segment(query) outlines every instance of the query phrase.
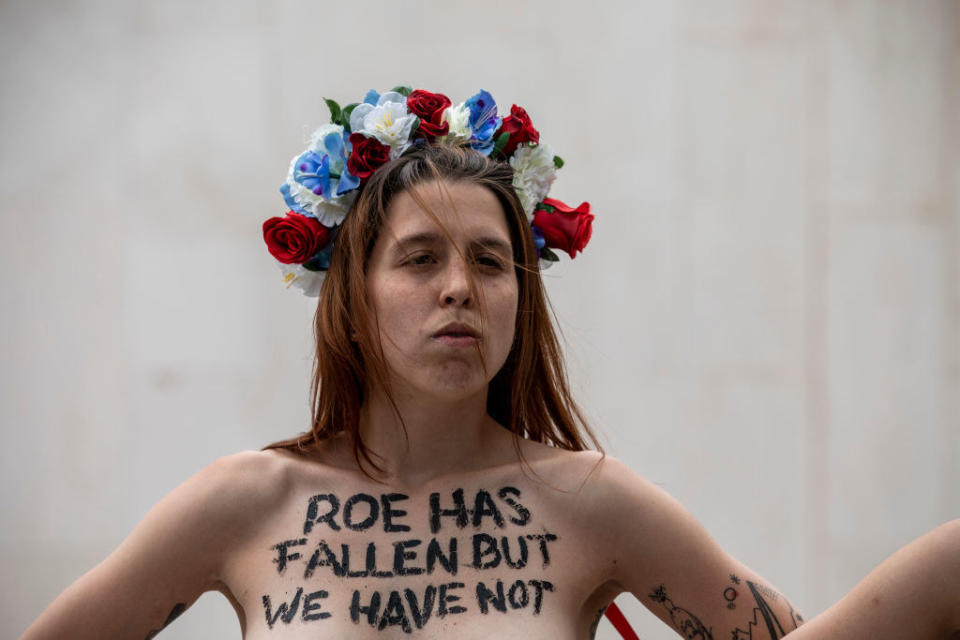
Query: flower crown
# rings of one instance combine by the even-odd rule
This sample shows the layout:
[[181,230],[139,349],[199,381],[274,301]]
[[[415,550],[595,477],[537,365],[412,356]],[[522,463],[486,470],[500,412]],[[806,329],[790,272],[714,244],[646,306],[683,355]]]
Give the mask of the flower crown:
[[325,99],[332,119],[313,133],[307,150],[292,159],[286,180],[279,188],[290,211],[283,217],[273,217],[263,223],[263,234],[269,251],[280,264],[286,283],[302,290],[306,295],[317,296],[328,267],[338,229],[366,181],[380,168],[420,145],[432,143],[467,145],[481,154],[509,163],[514,170],[513,185],[532,229],[542,269],[559,259],[552,249],[565,250],[572,258],[585,247],[591,236],[593,216],[587,201],[575,208],[546,197],[563,160],[541,141],[525,109],[513,104],[507,117],[499,117],[493,96],[483,90],[455,107],[446,95],[402,86],[382,94],[371,89],[361,102],[341,107],[336,101]]

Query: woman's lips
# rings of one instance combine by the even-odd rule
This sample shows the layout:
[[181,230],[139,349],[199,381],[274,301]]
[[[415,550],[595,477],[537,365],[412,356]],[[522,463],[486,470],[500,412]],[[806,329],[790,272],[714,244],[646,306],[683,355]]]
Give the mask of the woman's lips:
[[443,326],[433,335],[433,339],[443,345],[456,348],[475,347],[479,343],[480,337],[478,332],[472,325],[461,322],[450,322]]
[[476,337],[464,334],[438,334],[432,338],[435,341],[446,346],[458,348],[473,347],[477,345],[479,341]]

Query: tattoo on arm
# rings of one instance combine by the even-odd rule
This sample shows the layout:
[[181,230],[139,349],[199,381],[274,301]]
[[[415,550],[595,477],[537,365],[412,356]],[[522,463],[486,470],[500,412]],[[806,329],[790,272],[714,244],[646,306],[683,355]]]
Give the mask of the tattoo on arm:
[[[747,623],[745,628],[738,627],[733,632],[731,640],[777,640],[784,637],[791,631],[799,627],[803,622],[803,618],[784,597],[783,601],[789,609],[790,620],[781,623],[769,601],[775,602],[782,598],[780,594],[766,586],[747,580],[746,584],[753,598],[755,605],[752,609],[752,617]],[[729,609],[736,608],[734,602],[739,595],[737,589],[731,585],[724,590],[723,595]],[[740,581],[735,575],[731,574],[731,582],[735,585],[739,585]]]
[[[752,618],[746,623],[745,628],[738,627],[732,631],[732,640],[779,640],[804,623],[803,618],[784,597],[767,586],[746,579],[745,584],[753,599]],[[690,611],[676,605],[668,595],[664,585],[660,585],[648,596],[662,605],[667,612],[673,625],[685,639],[713,640],[712,629],[703,624],[699,618]],[[740,578],[731,573],[730,578],[731,584],[724,589],[723,596],[728,609],[735,609],[739,593]],[[784,618],[783,613],[778,616],[771,603],[778,603],[781,599],[789,610],[789,619]]]
[[151,630],[146,637],[146,640],[150,640],[155,637],[165,628],[170,624],[186,610],[186,606],[185,603],[177,603],[170,612],[166,620],[160,629]]
[[655,601],[663,605],[670,617],[671,622],[684,638],[690,639],[713,640],[712,630],[708,628],[693,614],[687,610],[676,606],[667,594],[665,586],[661,584],[648,596]]

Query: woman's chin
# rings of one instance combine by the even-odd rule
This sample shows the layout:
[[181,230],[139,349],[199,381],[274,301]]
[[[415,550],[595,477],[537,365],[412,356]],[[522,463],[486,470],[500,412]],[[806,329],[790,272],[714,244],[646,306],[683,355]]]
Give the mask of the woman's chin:
[[392,371],[395,389],[407,396],[415,396],[421,401],[434,401],[446,403],[464,401],[481,395],[485,398],[489,382],[495,372],[487,372],[477,357],[447,358],[440,362],[421,361],[418,366],[406,368],[404,372]]
[[478,370],[476,366],[448,366],[423,380],[418,386],[420,391],[426,396],[432,397],[445,402],[453,402],[465,400],[474,397],[479,394],[485,394],[488,382],[482,370]]
[[447,379],[439,381],[427,391],[431,397],[444,402],[457,402],[467,400],[481,394],[485,396],[486,388],[485,384],[480,384],[457,381]]

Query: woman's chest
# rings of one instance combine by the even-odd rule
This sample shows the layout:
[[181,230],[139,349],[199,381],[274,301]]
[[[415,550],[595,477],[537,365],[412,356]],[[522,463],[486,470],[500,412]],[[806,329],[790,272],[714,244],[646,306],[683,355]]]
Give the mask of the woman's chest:
[[254,537],[229,559],[224,580],[244,612],[246,638],[301,638],[474,637],[575,638],[579,627],[588,626],[593,612],[586,604],[604,581],[604,568],[591,544],[589,529],[578,515],[575,498],[559,499],[548,490],[529,483],[506,482],[481,486],[448,486],[408,494],[395,491],[355,491],[348,487],[317,487],[316,491],[298,492],[281,508],[270,511]]

